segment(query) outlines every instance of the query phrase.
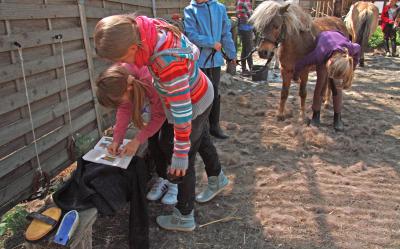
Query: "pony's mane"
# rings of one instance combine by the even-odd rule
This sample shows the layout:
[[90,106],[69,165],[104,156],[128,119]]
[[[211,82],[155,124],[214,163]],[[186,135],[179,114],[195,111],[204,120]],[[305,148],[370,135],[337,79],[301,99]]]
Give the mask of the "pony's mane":
[[287,4],[291,4],[290,5],[287,12],[282,15],[284,19],[286,26],[288,34],[297,34],[301,31],[309,31],[312,25],[312,21],[311,16],[304,12],[300,6],[294,3],[279,1],[264,1],[256,8],[249,21],[253,24],[257,31],[263,31],[265,28],[272,20],[275,16],[279,15],[279,9]]

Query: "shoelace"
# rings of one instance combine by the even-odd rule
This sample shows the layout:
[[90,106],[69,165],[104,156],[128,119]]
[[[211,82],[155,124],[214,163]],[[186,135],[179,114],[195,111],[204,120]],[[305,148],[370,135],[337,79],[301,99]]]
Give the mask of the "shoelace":
[[152,187],[151,191],[152,193],[162,191],[160,192],[164,192],[166,190],[167,186],[165,183],[165,181],[164,183],[161,179],[161,181],[157,181]]

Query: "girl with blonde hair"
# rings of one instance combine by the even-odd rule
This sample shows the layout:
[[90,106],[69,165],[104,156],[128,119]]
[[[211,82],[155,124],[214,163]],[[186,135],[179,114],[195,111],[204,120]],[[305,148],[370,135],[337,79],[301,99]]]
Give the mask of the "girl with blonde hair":
[[[159,142],[159,131],[166,119],[161,101],[154,87],[152,87],[152,77],[146,66],[139,68],[134,65],[122,63],[113,65],[102,72],[96,81],[97,87],[97,97],[100,104],[106,107],[117,108],[116,117],[116,122],[114,128],[113,141],[108,148],[109,152],[114,155],[120,153],[130,155],[135,154],[139,146],[147,141],[150,155],[155,164],[158,177],[150,190],[147,194],[147,199],[153,201],[160,199],[162,197],[161,202],[168,205],[176,205],[178,192],[177,185],[168,181],[166,176],[165,167],[167,159],[160,147]],[[128,126],[131,121],[139,130],[136,136],[121,150],[119,149],[127,130]],[[149,120],[145,121],[142,114],[149,116]]]
[[342,101],[342,89],[347,89],[351,87],[355,68],[359,61],[360,53],[360,45],[353,43],[344,35],[337,31],[324,31],[319,34],[316,39],[316,48],[302,59],[296,62],[293,78],[296,82],[297,81],[302,70],[311,65],[316,65],[317,73],[317,80],[314,92],[313,102],[312,106],[313,114],[310,124],[314,126],[320,126],[320,112],[323,96],[328,85],[332,91],[334,110],[334,119],[333,126],[336,131],[344,131],[344,125],[341,119]]
[[[197,62],[200,54],[198,48],[194,45],[175,27],[168,24],[164,21],[143,16],[125,15],[117,15],[104,18],[97,23],[94,34],[95,47],[98,55],[103,58],[118,62],[123,62],[139,66],[147,66],[153,76],[155,88],[161,99],[168,122],[173,125],[173,148],[167,150],[171,159],[171,164],[168,170],[169,175],[174,178],[179,177],[178,190],[178,201],[171,215],[157,217],[157,224],[166,230],[189,231],[195,230],[194,209],[194,199],[198,202],[206,202],[211,200],[226,187],[229,181],[222,171],[217,152],[210,138],[207,122],[214,96],[213,87],[210,81],[199,68]],[[199,150],[205,163],[208,180],[207,188],[195,197],[195,157]],[[171,148],[170,137],[165,138],[162,129],[160,138],[163,148]]]

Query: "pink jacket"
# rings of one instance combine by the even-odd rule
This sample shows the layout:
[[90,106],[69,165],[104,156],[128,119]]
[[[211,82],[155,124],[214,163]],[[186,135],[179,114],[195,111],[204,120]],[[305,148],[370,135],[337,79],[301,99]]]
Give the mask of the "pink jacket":
[[[140,68],[132,64],[122,63],[136,79],[137,79],[150,86],[146,88],[146,94],[147,100],[150,105],[150,120],[146,126],[141,130],[137,134],[135,138],[138,139],[141,144],[145,142],[148,138],[152,136],[159,130],[166,119],[162,103],[158,94],[156,90],[152,84],[153,79],[146,65]],[[125,103],[119,106],[117,110],[116,117],[116,122],[114,128],[114,134],[113,138],[115,142],[121,143],[124,137],[125,137],[126,131],[131,120],[133,108],[133,104],[131,103]]]

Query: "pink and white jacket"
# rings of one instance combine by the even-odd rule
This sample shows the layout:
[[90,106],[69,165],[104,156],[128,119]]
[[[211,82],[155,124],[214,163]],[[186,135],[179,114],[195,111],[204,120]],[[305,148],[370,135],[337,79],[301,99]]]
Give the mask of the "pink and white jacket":
[[[162,103],[158,94],[152,83],[153,79],[147,67],[145,66],[141,67],[131,64],[122,63],[123,66],[130,72],[132,76],[150,87],[146,87],[146,99],[145,103],[148,103],[149,106],[145,106],[143,112],[150,111],[150,120],[146,126],[138,132],[135,138],[142,144],[150,137],[154,135],[161,127],[166,119]],[[132,102],[124,103],[118,106],[116,114],[116,122],[114,128],[114,134],[113,138],[114,142],[121,143],[125,136],[128,126],[131,121],[133,106]]]

